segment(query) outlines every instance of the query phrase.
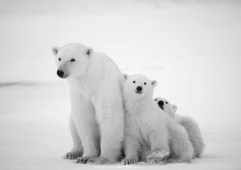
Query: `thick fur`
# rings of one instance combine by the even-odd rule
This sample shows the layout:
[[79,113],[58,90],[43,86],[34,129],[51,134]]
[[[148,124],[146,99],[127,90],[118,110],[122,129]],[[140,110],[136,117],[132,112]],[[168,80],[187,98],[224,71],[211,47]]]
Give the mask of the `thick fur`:
[[55,53],[58,70],[63,71],[64,73],[61,78],[66,78],[69,84],[70,89],[71,103],[70,128],[73,141],[73,148],[66,156],[66,158],[73,159],[80,156],[76,162],[85,163],[93,163],[100,164],[109,162],[112,163],[117,161],[121,153],[121,146],[124,136],[124,112],[121,85],[123,77],[119,69],[116,65],[110,58],[103,54],[95,52],[92,49],[77,43],[70,43],[60,48],[58,47],[53,47],[52,52]]
[[188,132],[189,138],[193,146],[194,150],[194,157],[200,157],[203,151],[204,145],[203,138],[202,138],[200,130],[198,125],[195,120],[190,117],[186,116],[179,116],[181,117],[177,118],[177,122],[183,126],[186,130]]
[[155,98],[154,100],[162,110],[163,110],[167,113],[168,113],[171,118],[175,118],[176,116],[177,106],[173,104],[170,103],[170,102],[163,98],[157,97],[159,98]]
[[[130,164],[138,162],[142,158],[143,160],[143,155],[147,162],[159,163],[171,156],[172,160],[176,162],[188,162],[191,160],[193,153],[193,149],[185,129],[181,126],[175,121],[168,116],[157,106],[152,97],[154,88],[156,84],[156,81],[152,81],[141,75],[133,75],[129,76],[125,75],[126,79],[123,84],[123,91],[125,110],[125,132],[124,147],[126,156],[124,160],[124,164]],[[137,90],[139,86],[142,87],[141,92]]]
[[198,125],[194,119],[190,117],[186,116],[181,116],[177,114],[176,115],[177,106],[174,105],[170,103],[170,102],[163,98],[155,98],[155,101],[158,103],[161,101],[165,104],[162,106],[161,106],[158,104],[158,106],[167,113],[168,113],[169,116],[175,120],[186,129],[187,132],[190,140],[193,146],[194,150],[194,157],[200,157],[201,153],[203,152],[204,144],[200,129]]

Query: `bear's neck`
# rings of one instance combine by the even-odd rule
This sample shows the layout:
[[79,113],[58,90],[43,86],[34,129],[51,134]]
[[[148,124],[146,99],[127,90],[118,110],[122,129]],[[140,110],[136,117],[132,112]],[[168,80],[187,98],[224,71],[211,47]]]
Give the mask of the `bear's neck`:
[[88,87],[86,82],[86,78],[83,76],[77,76],[73,77],[69,77],[67,80],[71,90],[72,90],[79,93],[87,92],[86,88]]
[[130,114],[139,114],[137,115],[141,114],[147,110],[150,105],[152,105],[152,101],[153,99],[146,98],[142,98],[138,99],[139,100],[130,97],[126,97],[125,100],[125,107],[128,112],[130,112]]

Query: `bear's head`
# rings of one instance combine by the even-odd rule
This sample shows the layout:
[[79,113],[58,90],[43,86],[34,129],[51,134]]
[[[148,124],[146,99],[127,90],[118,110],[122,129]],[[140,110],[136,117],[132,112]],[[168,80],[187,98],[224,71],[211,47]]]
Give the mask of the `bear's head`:
[[89,60],[93,53],[93,50],[81,44],[75,43],[72,43],[65,45],[62,47],[53,47],[52,49],[52,53],[54,54],[56,62],[57,68],[57,75],[61,78],[67,78],[71,76],[80,76],[85,75],[86,72],[88,67]]
[[152,99],[154,87],[156,86],[157,82],[156,80],[150,80],[144,76],[139,74],[131,75],[124,74],[123,76],[124,76],[123,90],[124,96],[130,97],[134,99],[139,99],[147,97],[151,97]]
[[156,98],[154,99],[156,103],[157,103],[160,108],[161,109],[165,111],[167,113],[168,113],[173,119],[177,110],[177,106],[170,103],[170,102],[163,98],[157,97],[159,98]]

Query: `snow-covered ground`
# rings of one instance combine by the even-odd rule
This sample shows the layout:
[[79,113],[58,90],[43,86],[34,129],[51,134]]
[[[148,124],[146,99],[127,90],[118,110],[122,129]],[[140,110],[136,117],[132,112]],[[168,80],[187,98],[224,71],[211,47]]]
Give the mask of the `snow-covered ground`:
[[202,158],[193,160],[192,164],[172,164],[148,167],[152,169],[200,169],[237,170],[241,169],[241,104],[241,3],[237,1],[196,1],[192,0],[180,1],[134,0],[128,1],[108,0],[56,1],[33,1],[29,0],[19,1],[0,0],[0,153],[0,169],[6,170],[21,169],[90,169],[94,168],[115,169],[131,168],[138,169],[147,168],[146,165],[128,166],[117,165],[109,166],[96,166],[76,164],[72,161],[61,158],[71,147],[71,141],[68,127],[69,105],[68,87],[66,82],[57,78],[54,60],[50,50],[53,45],[62,45],[66,43],[75,41],[83,43],[109,55],[120,67],[123,72],[130,73],[141,73],[159,81],[154,95],[165,97],[177,105],[179,114],[184,114],[194,117],[200,125],[205,141],[206,147]]

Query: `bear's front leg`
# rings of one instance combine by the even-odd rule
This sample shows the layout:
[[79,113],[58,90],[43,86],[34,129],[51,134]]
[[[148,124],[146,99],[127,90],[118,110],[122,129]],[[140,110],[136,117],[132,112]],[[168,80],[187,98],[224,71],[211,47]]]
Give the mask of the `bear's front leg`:
[[169,157],[170,153],[169,149],[168,138],[167,129],[165,128],[160,128],[162,129],[158,129],[158,131],[156,131],[150,134],[150,140],[151,152],[146,157],[147,162],[150,163],[160,163],[164,161]]
[[89,158],[98,157],[99,155],[100,149],[99,145],[100,141],[99,137],[99,133],[95,119],[95,115],[94,110],[91,106],[91,104],[89,100],[79,94],[75,92],[76,93],[71,93],[71,116],[77,132],[79,137],[81,140],[83,148],[84,151],[82,156],[78,158],[76,162],[79,163],[87,163]]
[[83,149],[81,140],[78,134],[72,118],[72,116],[70,116],[69,121],[69,125],[72,139],[73,143],[73,147],[71,151],[66,154],[65,157],[67,159],[75,159],[82,156],[83,154]]
[[125,158],[123,161],[123,164],[126,165],[134,164],[138,163],[139,159],[138,161],[138,153],[140,150],[140,144],[136,137],[134,136],[135,134],[134,135],[130,134],[125,134],[124,144]]
[[110,163],[114,163],[120,158],[121,152],[122,143],[124,135],[124,114],[122,101],[121,99],[117,100],[109,99],[108,101],[108,97],[105,97],[105,98],[95,103],[96,117],[99,124],[101,139],[101,153],[100,157],[91,160],[92,163],[97,164]]

